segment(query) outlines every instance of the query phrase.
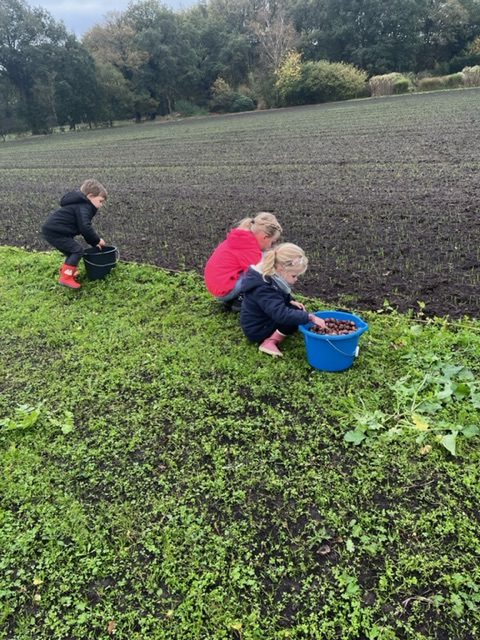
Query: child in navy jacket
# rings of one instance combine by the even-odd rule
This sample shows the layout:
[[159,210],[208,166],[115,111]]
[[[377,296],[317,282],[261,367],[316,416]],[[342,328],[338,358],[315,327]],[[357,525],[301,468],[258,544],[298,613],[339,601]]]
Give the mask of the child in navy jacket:
[[105,246],[105,242],[95,230],[92,224],[92,219],[107,198],[107,191],[98,180],[89,179],[82,184],[79,191],[72,191],[64,195],[60,202],[60,208],[51,213],[42,227],[42,233],[47,242],[63,253],[66,257],[63,265],[61,266],[59,284],[75,289],[79,289],[81,285],[77,280],[79,262],[84,253],[82,245],[75,240],[75,236],[82,235],[87,243],[100,249]]
[[304,305],[292,298],[291,287],[306,270],[308,265],[308,260],[301,248],[291,243],[285,243],[265,253],[261,263],[249,268],[242,286],[244,298],[241,309],[240,322],[242,329],[249,340],[260,343],[259,350],[273,356],[283,356],[277,345],[287,336],[295,332],[300,324],[304,324],[310,321],[320,327],[325,328],[324,320],[307,312]]

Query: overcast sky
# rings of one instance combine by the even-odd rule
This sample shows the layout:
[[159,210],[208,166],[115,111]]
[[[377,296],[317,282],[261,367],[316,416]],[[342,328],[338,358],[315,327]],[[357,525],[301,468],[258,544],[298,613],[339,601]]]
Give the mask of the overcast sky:
[[[104,22],[105,15],[109,12],[114,11],[123,12],[131,2],[128,0],[102,0],[98,1],[84,0],[31,0],[28,4],[32,7],[41,7],[48,11],[57,21],[63,21],[69,31],[73,31],[76,35],[80,37],[95,24],[100,24]],[[196,4],[196,0],[166,0],[163,4],[172,9],[177,10],[187,8]]]

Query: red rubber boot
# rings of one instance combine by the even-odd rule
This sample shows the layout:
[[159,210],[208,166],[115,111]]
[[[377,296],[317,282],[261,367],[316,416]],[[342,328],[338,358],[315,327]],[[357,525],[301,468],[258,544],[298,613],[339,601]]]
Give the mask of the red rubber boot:
[[76,281],[75,276],[78,271],[76,267],[68,264],[63,264],[61,268],[60,277],[58,283],[61,285],[74,289],[78,289],[82,286]]

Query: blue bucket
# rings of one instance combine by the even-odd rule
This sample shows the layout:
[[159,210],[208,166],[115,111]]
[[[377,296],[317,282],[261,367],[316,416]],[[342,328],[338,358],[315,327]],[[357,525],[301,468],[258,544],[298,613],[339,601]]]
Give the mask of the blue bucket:
[[318,370],[332,372],[345,370],[351,367],[359,351],[358,341],[361,335],[368,330],[368,325],[359,317],[349,313],[337,311],[321,311],[313,314],[321,318],[333,318],[339,320],[347,320],[355,322],[358,330],[346,335],[324,335],[315,333],[309,330],[313,322],[298,327],[304,336],[307,355],[307,359],[310,365]]

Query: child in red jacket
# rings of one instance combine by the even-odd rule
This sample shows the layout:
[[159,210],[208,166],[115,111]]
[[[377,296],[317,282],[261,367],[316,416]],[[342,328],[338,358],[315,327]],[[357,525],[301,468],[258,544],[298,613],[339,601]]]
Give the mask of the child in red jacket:
[[75,236],[82,235],[87,243],[100,249],[105,246],[105,242],[95,230],[92,224],[92,220],[98,209],[102,207],[107,197],[107,192],[101,183],[93,179],[89,179],[84,182],[78,191],[72,191],[64,195],[60,202],[60,208],[51,213],[42,227],[42,234],[48,242],[66,256],[65,260],[60,269],[59,284],[74,289],[79,289],[81,285],[76,279],[78,272],[78,264],[84,252],[84,247],[75,240]]
[[241,303],[241,288],[243,279],[249,266],[259,263],[262,257],[262,253],[267,250],[279,239],[282,229],[275,216],[267,212],[261,212],[253,218],[245,218],[232,230],[228,234],[226,239],[218,245],[205,266],[204,277],[207,288],[211,294],[221,302],[225,303],[227,308],[239,311]]

